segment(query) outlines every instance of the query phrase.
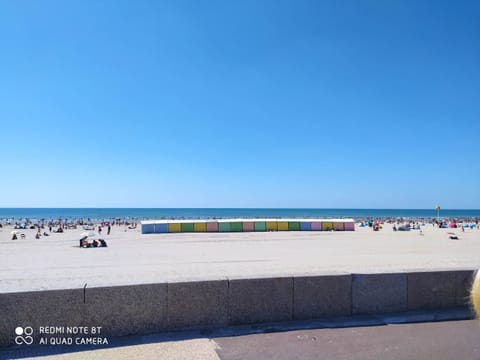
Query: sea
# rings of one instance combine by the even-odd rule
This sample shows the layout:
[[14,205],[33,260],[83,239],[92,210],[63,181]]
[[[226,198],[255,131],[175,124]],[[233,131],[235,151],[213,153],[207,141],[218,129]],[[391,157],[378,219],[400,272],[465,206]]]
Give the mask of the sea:
[[345,218],[362,219],[375,218],[385,219],[389,218],[420,219],[436,218],[447,219],[480,219],[480,210],[442,209],[438,212],[434,209],[332,209],[322,208],[318,209],[310,208],[303,209],[299,208],[0,208],[0,220],[19,220],[23,219],[38,220],[54,220],[58,219],[67,220],[110,220],[119,219],[126,220],[167,219],[211,219],[234,218]]

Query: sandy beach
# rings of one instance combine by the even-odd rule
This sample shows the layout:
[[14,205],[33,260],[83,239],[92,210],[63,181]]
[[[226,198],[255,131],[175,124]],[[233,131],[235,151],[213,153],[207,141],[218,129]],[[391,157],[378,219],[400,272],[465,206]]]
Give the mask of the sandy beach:
[[[473,229],[440,229],[429,224],[422,227],[422,236],[418,230],[393,232],[391,224],[385,224],[382,230],[375,232],[370,228],[357,226],[355,232],[280,232],[258,233],[191,233],[142,235],[139,228],[130,230],[125,226],[114,226],[110,235],[103,232],[101,237],[107,241],[108,248],[79,248],[79,240],[84,229],[68,229],[63,233],[55,233],[35,239],[36,230],[21,230],[26,239],[11,240],[13,227],[7,226],[0,230],[0,254],[2,258],[0,265],[0,292],[13,292],[37,290],[87,287],[211,279],[334,273],[366,273],[461,268],[469,269],[480,268],[480,231]],[[451,240],[448,235],[453,232],[458,235],[459,240]]]

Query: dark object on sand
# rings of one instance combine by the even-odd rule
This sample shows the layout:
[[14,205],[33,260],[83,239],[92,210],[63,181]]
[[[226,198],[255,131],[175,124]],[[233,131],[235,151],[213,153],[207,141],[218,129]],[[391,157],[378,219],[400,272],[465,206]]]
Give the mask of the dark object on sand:
[[449,238],[453,240],[458,240],[459,239],[458,236],[454,235],[450,235]]
[[87,238],[89,237],[85,236],[83,237],[79,240],[79,246],[81,247],[85,247],[87,246],[83,246],[86,245],[87,242],[88,244]]
[[84,248],[101,247],[107,247],[107,245],[106,241],[102,239],[95,240],[94,239],[92,243],[89,243],[87,239],[89,237],[85,237],[79,240],[80,246],[80,248]]

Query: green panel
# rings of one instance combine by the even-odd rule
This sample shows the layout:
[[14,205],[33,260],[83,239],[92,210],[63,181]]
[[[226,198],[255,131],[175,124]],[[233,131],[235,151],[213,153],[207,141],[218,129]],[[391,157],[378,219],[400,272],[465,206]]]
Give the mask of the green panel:
[[230,225],[230,231],[235,232],[241,232],[243,231],[242,222],[231,222]]
[[288,225],[288,230],[291,231],[300,231],[300,223],[298,222],[289,222]]
[[264,222],[255,222],[254,225],[254,231],[266,231],[266,223]]
[[182,223],[181,226],[181,232],[194,232],[194,224],[192,223]]
[[230,223],[226,222],[219,222],[218,225],[218,231],[221,232],[230,232]]

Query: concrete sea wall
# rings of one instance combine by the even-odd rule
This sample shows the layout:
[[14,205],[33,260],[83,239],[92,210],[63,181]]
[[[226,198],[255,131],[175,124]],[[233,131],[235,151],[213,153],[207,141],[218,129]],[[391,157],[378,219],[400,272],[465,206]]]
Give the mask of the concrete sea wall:
[[214,328],[234,325],[264,323],[358,315],[394,313],[418,310],[432,310],[468,306],[468,294],[474,270],[450,270],[444,271],[405,272],[374,274],[342,274],[242,279],[231,279],[92,288],[12,293],[0,293],[0,347],[15,346],[15,330],[17,326],[37,328],[48,326],[75,326],[102,327],[102,336],[110,337],[199,328]]

